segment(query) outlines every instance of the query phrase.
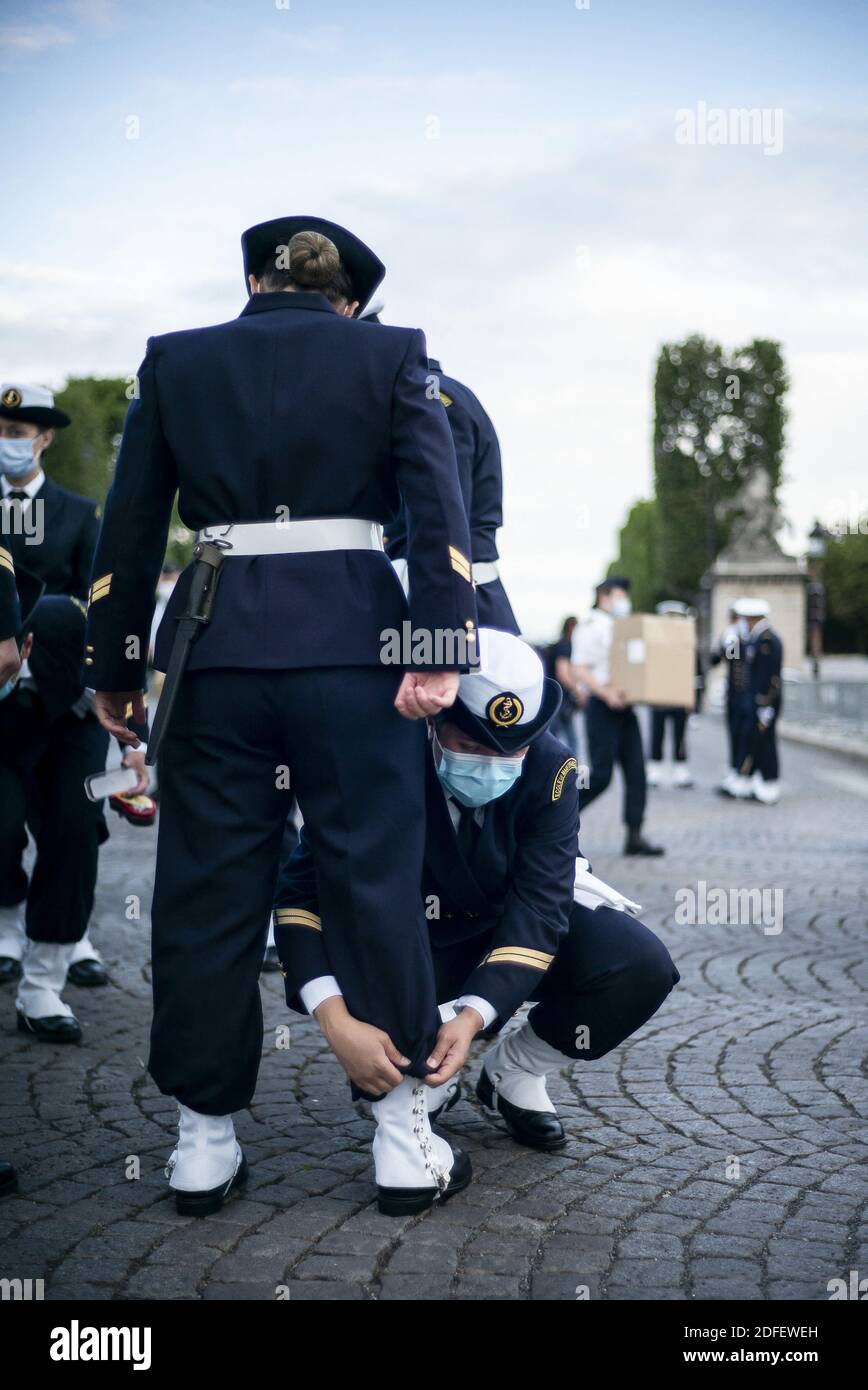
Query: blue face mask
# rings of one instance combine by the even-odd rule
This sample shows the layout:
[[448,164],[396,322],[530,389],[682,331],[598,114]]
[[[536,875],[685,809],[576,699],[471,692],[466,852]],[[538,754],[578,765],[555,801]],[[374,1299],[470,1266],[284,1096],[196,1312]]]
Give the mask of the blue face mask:
[[524,759],[518,757],[490,756],[458,753],[442,747],[435,733],[433,742],[440,753],[440,760],[437,766],[437,774],[447,792],[464,806],[479,807],[500,797],[510,789],[521,774]]
[[32,472],[38,461],[33,452],[34,439],[5,439],[0,439],[0,471],[13,480],[19,479]]

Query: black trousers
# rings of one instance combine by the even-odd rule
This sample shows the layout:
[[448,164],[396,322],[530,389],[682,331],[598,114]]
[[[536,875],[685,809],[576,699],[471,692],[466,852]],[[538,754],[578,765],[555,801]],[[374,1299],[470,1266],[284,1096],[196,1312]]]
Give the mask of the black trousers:
[[646,781],[642,738],[636,713],[632,707],[622,710],[613,710],[603,701],[592,695],[585,710],[585,715],[590,774],[588,788],[580,788],[580,807],[582,811],[609,786],[616,761],[621,766],[625,783],[624,806],[624,822],[632,829],[638,829],[643,822],[646,799]]
[[665,730],[667,723],[671,723],[672,735],[672,746],[674,761],[683,763],[687,758],[686,733],[687,716],[688,710],[679,707],[664,708],[654,707],[651,714],[651,760],[658,762],[663,761],[664,753]]
[[424,842],[425,722],[408,722],[392,708],[400,675],[385,666],[278,671],[204,670],[186,674],[160,759],[161,815],[152,917],[154,1014],[149,1068],[159,1088],[200,1113],[225,1114],[248,1106],[254,1092],[263,1039],[259,978],[289,802],[287,770],[304,818],[315,860],[320,911],[335,975],[346,982],[347,1007],[354,1016],[384,1028],[411,1062],[408,1072],[421,1077],[439,1026],[429,939],[420,892]]
[[[599,1059],[630,1036],[656,1012],[681,977],[664,945],[647,927],[627,914],[605,907],[594,910],[575,903],[571,911],[569,930],[552,965],[531,997],[536,1003],[529,1016],[536,1035],[567,1056],[587,1060]],[[487,947],[477,938],[433,951],[439,1001],[444,1002],[457,997],[471,969]]]
[[[70,712],[49,723],[39,699],[31,699],[26,692],[18,692],[0,705],[0,906],[14,906],[26,900],[25,919],[28,938],[42,942],[74,944],[84,936],[93,906],[99,847],[108,836],[101,804],[89,802],[83,789],[84,777],[104,769],[109,737],[91,714],[81,719]],[[27,842],[26,826],[36,841],[36,857],[30,882],[21,862]]]

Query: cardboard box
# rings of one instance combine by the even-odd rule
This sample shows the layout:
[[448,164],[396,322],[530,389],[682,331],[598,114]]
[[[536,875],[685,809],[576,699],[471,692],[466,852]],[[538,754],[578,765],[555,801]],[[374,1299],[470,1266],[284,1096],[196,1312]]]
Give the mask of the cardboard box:
[[615,620],[611,653],[610,684],[624,690],[630,703],[641,703],[655,706],[692,708],[695,701],[696,647],[696,625],[694,619],[675,616],[634,614]]

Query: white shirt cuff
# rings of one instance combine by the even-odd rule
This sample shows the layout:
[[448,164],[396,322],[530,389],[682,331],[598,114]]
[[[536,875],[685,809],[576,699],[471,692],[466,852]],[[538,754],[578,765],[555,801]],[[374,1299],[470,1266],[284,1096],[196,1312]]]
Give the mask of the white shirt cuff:
[[299,993],[301,1000],[309,1014],[313,1015],[317,1007],[330,997],[342,996],[342,992],[335,977],[330,975],[315,978],[301,987]]
[[483,1019],[483,1027],[488,1029],[497,1017],[497,1012],[487,1000],[475,995],[463,995],[455,1001],[456,1008],[467,1006],[475,1009]]

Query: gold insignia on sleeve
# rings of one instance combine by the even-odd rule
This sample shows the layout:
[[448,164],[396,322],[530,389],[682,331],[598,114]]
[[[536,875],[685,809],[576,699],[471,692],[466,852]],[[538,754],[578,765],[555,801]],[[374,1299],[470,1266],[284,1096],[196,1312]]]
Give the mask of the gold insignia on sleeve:
[[571,757],[561,766],[556,775],[553,783],[551,800],[554,802],[560,799],[567,778],[570,772],[574,772],[578,775],[578,767],[577,760]]
[[3,547],[0,547],[0,567],[4,567],[14,574],[14,565],[11,553]]
[[554,959],[553,955],[534,949],[515,946],[497,948],[489,953],[481,964],[504,964],[517,965],[538,970],[543,972],[547,970]]
[[100,599],[108,595],[110,591],[113,572],[103,576],[92,584],[89,595],[89,605],[92,605]]
[[445,407],[449,407],[453,404],[453,400],[448,395],[441,391],[439,394],[439,398]]
[[524,711],[523,703],[517,696],[508,692],[504,692],[492,698],[486,708],[486,717],[498,727],[508,728],[519,721]]
[[306,909],[294,908],[278,908],[275,912],[276,924],[282,926],[294,925],[307,927],[322,932],[321,918],[316,914]]
[[18,388],[10,387],[3,393],[2,400],[2,406],[8,409],[13,409],[19,407],[22,402],[22,396]]
[[449,552],[452,568],[462,576],[468,583],[472,583],[471,567],[470,563],[460,550],[450,545]]

